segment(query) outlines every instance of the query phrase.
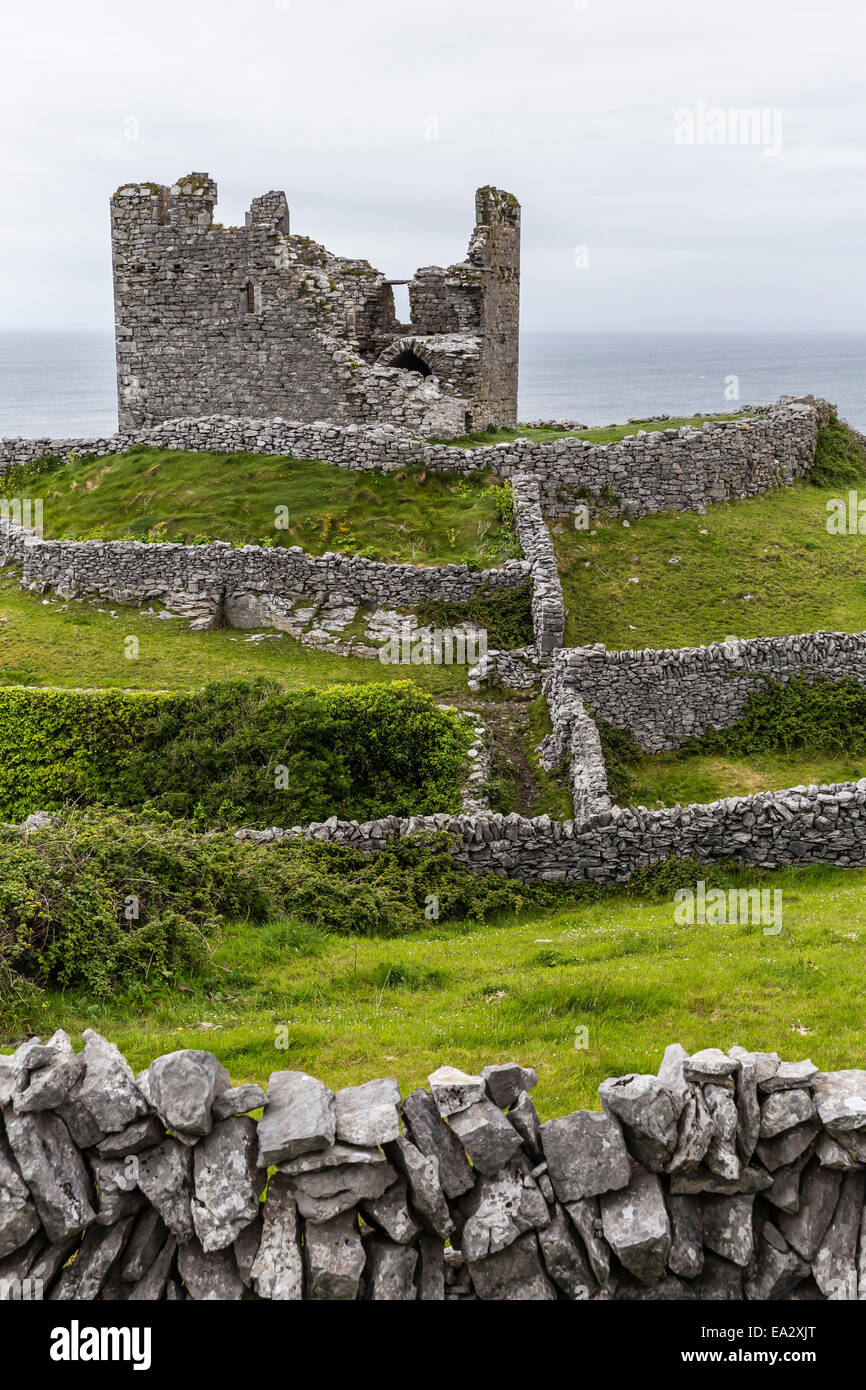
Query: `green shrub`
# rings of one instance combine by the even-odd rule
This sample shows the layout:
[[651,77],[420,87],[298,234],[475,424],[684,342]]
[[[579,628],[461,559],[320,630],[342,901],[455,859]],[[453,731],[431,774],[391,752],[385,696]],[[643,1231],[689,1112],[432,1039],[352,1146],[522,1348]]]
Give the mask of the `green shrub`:
[[464,754],[471,735],[455,714],[439,709],[431,697],[410,682],[333,687],[320,691],[287,692],[271,681],[216,683],[193,695],[110,691],[0,690],[0,816],[16,822],[34,810],[54,810],[71,804],[142,808],[195,819],[199,824],[292,824],[324,819],[334,814],[346,819],[373,819],[388,814],[425,814],[459,809]]
[[830,423],[819,428],[814,464],[805,476],[814,485],[820,487],[843,486],[854,486],[866,479],[866,450],[862,437],[855,433],[847,424],[834,418]]
[[866,752],[866,689],[849,677],[835,683],[820,671],[800,671],[784,684],[766,678],[764,690],[751,694],[738,721],[724,730],[710,730],[690,740],[677,751],[685,757],[697,753],[750,754],[777,751],[787,752],[798,748],[859,754]]
[[[261,935],[261,960],[317,949],[311,929],[338,934],[396,938],[452,922],[482,922],[531,904],[541,908],[578,907],[613,894],[664,898],[701,877],[711,885],[731,870],[729,865],[704,866],[691,859],[670,859],[638,872],[625,887],[556,883],[525,884],[493,874],[476,874],[456,864],[448,851],[449,837],[390,839],[383,851],[367,856],[348,846],[288,839],[276,845],[239,842],[228,832],[196,833],[186,824],[159,817],[144,820],[127,813],[77,812],[29,837],[15,827],[0,827],[0,997],[8,1020],[14,995],[25,995],[31,985],[60,987],[118,1001],[158,995],[210,969],[211,941],[225,923],[243,921]],[[415,972],[410,987],[435,988],[433,975]]]
[[597,725],[606,769],[609,793],[617,805],[628,805],[631,801],[635,784],[633,769],[640,766],[645,754],[630,732],[600,721]]
[[417,613],[420,622],[442,629],[455,627],[467,623],[487,630],[487,647],[492,650],[509,650],[530,644],[533,639],[531,611],[532,589],[530,580],[514,588],[502,591],[492,590],[485,584],[474,599],[461,603],[432,602],[419,606]]

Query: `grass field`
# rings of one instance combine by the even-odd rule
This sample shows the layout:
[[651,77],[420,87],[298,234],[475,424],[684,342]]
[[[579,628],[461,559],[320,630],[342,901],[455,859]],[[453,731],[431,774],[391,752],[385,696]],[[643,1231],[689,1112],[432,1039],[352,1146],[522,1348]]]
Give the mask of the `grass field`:
[[628,804],[652,807],[708,802],[731,796],[743,796],[801,785],[824,785],[866,778],[866,756],[799,751],[795,752],[752,753],[747,757],[701,755],[678,757],[675,753],[644,757],[636,766],[629,768],[630,784],[627,800]]
[[[390,562],[499,564],[521,554],[509,517],[499,515],[509,498],[493,474],[469,480],[415,468],[396,473],[352,472],[329,463],[241,453],[217,454],[152,449],[141,446],[121,455],[64,464],[61,468],[21,479],[21,496],[42,497],[46,538],[170,540],[189,543],[210,540],[301,546],[308,554],[342,551]],[[17,486],[14,470],[3,479],[8,494]]]
[[743,638],[831,629],[852,632],[866,629],[866,536],[827,534],[827,499],[847,495],[838,488],[820,488],[803,481],[788,489],[778,489],[757,498],[714,505],[703,515],[670,512],[628,522],[616,517],[594,524],[595,534],[577,531],[558,521],[551,528],[567,610],[565,644],[574,646],[601,642],[613,649],[701,645],[733,635]]
[[[446,1062],[472,1072],[494,1059],[536,1065],[541,1079],[535,1097],[543,1118],[597,1103],[596,1088],[604,1076],[657,1069],[665,1043],[679,1040],[689,1051],[712,1045],[777,1050],[787,1059],[809,1056],[822,1068],[856,1065],[862,1054],[863,1003],[855,983],[866,968],[866,872],[812,868],[729,880],[738,886],[762,882],[782,891],[783,931],[767,937],[760,925],[677,926],[672,903],[613,897],[575,911],[524,911],[500,924],[431,927],[399,941],[330,936],[288,920],[260,927],[236,924],[221,936],[209,975],[147,1006],[118,1008],[69,994],[38,994],[33,1007],[34,1027],[44,1036],[60,1025],[76,1035],[95,1025],[119,1045],[137,1069],[160,1053],[185,1046],[212,1049],[237,1081],[265,1081],[272,1069],[303,1069],[337,1086],[393,1073],[407,1092]],[[575,1029],[588,1028],[588,1048],[577,1048]]]
[[[147,617],[132,608],[110,606],[104,600],[66,602],[53,596],[45,599],[19,589],[16,577],[10,574],[0,580],[0,684],[10,684],[147,689],[190,689],[218,680],[264,676],[277,680],[291,690],[337,683],[410,679],[443,699],[466,695],[466,666],[386,666],[377,661],[342,657],[318,652],[285,635],[269,634],[259,643],[249,641],[249,632],[224,630],[191,632],[186,620]],[[125,637],[139,638],[139,658],[135,660],[125,658]]]
[[640,429],[649,432],[686,426],[698,428],[706,421],[727,420],[734,418],[748,418],[741,415],[722,414],[705,416],[680,417],[659,421],[646,420],[623,424],[612,424],[608,426],[571,430],[523,427],[495,430],[470,434],[454,439],[437,439],[429,442],[449,444],[455,447],[468,448],[512,442],[516,439],[523,438],[543,442],[574,437],[600,444],[617,443],[627,436],[634,436]]

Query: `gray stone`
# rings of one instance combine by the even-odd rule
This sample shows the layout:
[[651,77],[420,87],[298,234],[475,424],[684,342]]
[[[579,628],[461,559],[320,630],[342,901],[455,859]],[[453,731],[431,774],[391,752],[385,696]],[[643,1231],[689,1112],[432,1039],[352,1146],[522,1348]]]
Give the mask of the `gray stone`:
[[630,1164],[621,1129],[617,1121],[606,1114],[588,1111],[578,1111],[566,1116],[548,1121],[541,1128],[544,1155],[548,1163],[549,1174],[557,1199],[564,1205],[627,1186],[630,1176]]
[[815,1114],[815,1105],[808,1091],[800,1089],[787,1089],[770,1094],[766,1099],[761,1109],[760,1139],[769,1139],[811,1119]]
[[834,1135],[822,1130],[815,1144],[815,1152],[820,1162],[825,1166],[847,1171],[860,1169],[866,1162],[866,1134],[862,1130],[838,1131]]
[[374,1199],[380,1197],[397,1178],[395,1170],[387,1163],[381,1166],[352,1165],[303,1174],[291,1179],[293,1192],[300,1212],[309,1221],[324,1222],[358,1204],[364,1198]]
[[246,1083],[226,1090],[216,1096],[213,1102],[211,1112],[214,1122],[247,1114],[265,1106],[267,1099],[265,1091],[256,1083]]
[[269,1080],[266,1109],[258,1125],[260,1167],[266,1167],[333,1144],[335,1137],[335,1094],[314,1078],[302,1072],[280,1071],[272,1074]]
[[651,1171],[660,1171],[673,1154],[677,1145],[678,1122],[684,1101],[684,1095],[667,1086],[655,1076],[631,1074],[623,1077],[606,1079],[599,1087],[599,1097],[605,1111],[615,1116],[622,1126],[627,1144],[634,1156]]
[[783,1236],[805,1261],[812,1263],[830,1223],[838,1200],[842,1179],[841,1173],[825,1168],[814,1162],[805,1171],[801,1182],[800,1205],[795,1213],[781,1213],[777,1223]]
[[599,1198],[604,1236],[623,1266],[644,1284],[650,1284],[662,1277],[671,1246],[671,1228],[658,1177],[634,1164],[628,1186],[621,1190],[607,1193]]
[[193,1049],[187,1049],[159,1056],[149,1067],[148,1083],[151,1102],[167,1128],[181,1136],[203,1136],[209,1134],[213,1125],[212,1108],[215,1097],[229,1088],[230,1079],[227,1071],[210,1052]]
[[706,1193],[720,1195],[741,1195],[761,1192],[770,1187],[772,1178],[770,1174],[757,1167],[749,1167],[740,1169],[739,1176],[735,1179],[725,1179],[707,1169],[699,1169],[692,1173],[671,1176],[669,1189],[672,1195],[698,1195]]
[[278,1173],[269,1178],[260,1244],[250,1270],[251,1284],[261,1298],[282,1301],[295,1301],[303,1298],[303,1266],[300,1224],[290,1178]]
[[462,1146],[456,1136],[441,1117],[431,1095],[420,1087],[403,1100],[403,1115],[410,1138],[422,1154],[436,1158],[439,1166],[439,1179],[446,1197],[452,1201],[474,1186],[474,1175]]
[[743,1299],[743,1272],[739,1267],[709,1251],[705,1255],[703,1269],[690,1285],[696,1299],[703,1301],[734,1301]]
[[685,1085],[683,1104],[678,1123],[676,1147],[666,1167],[669,1173],[688,1173],[696,1171],[706,1156],[710,1144],[717,1133],[700,1086]]
[[781,1211],[792,1213],[798,1211],[800,1198],[800,1176],[812,1154],[811,1146],[805,1150],[792,1164],[776,1169],[771,1186],[767,1188],[765,1193],[766,1199]]
[[714,1132],[707,1149],[706,1164],[717,1176],[732,1181],[738,1178],[741,1166],[736,1146],[738,1118],[736,1104],[732,1092],[715,1084],[707,1084],[702,1088],[713,1125]]
[[442,1066],[429,1075],[432,1096],[439,1113],[443,1118],[447,1118],[476,1104],[485,1097],[485,1082],[481,1076],[471,1076],[454,1067]]
[[669,1195],[667,1202],[671,1225],[672,1239],[667,1265],[673,1274],[690,1279],[696,1277],[702,1270],[704,1261],[703,1244],[703,1222],[701,1201],[698,1197]]
[[117,1158],[137,1154],[161,1142],[165,1135],[164,1127],[156,1116],[151,1114],[130,1124],[120,1131],[108,1135],[97,1144],[99,1155],[105,1158]]
[[71,1137],[79,1147],[89,1147],[98,1143],[109,1134],[121,1131],[147,1114],[147,1102],[137,1085],[131,1068],[116,1046],[91,1029],[82,1032],[85,1043],[81,1073],[68,1098],[57,1110],[68,1127]]
[[538,1229],[537,1235],[545,1267],[549,1276],[568,1298],[574,1301],[587,1301],[598,1292],[598,1286],[582,1244],[575,1236],[573,1227],[563,1208],[557,1204],[549,1221]]
[[710,1083],[718,1085],[733,1084],[733,1079],[739,1069],[739,1061],[734,1057],[729,1056],[717,1048],[708,1048],[693,1054],[683,1061],[683,1072],[686,1080],[698,1084]]
[[450,1116],[450,1127],[457,1136],[475,1167],[480,1173],[493,1174],[522,1146],[520,1136],[503,1113],[490,1101],[485,1098]]
[[93,1301],[98,1299],[111,1273],[121,1256],[134,1222],[133,1216],[129,1216],[108,1228],[94,1224],[88,1227],[74,1262],[64,1268],[59,1280],[49,1294],[50,1300],[69,1301]]
[[2,1139],[2,1125],[0,1125],[0,1260],[27,1243],[40,1228],[39,1219],[28,1189],[10,1155],[5,1152]]
[[365,1254],[355,1211],[349,1210],[323,1223],[306,1222],[305,1231],[304,1256],[307,1296],[311,1300],[350,1301],[358,1298],[361,1278],[365,1264]]
[[168,1233],[165,1225],[155,1208],[146,1205],[137,1217],[124,1251],[120,1275],[122,1281],[132,1283],[140,1281],[150,1268],[165,1243]]
[[541,1123],[534,1105],[527,1092],[523,1092],[508,1111],[508,1119],[521,1137],[523,1147],[532,1158],[540,1158],[542,1152]]
[[508,1063],[484,1067],[481,1074],[486,1086],[487,1093],[492,1102],[502,1109],[506,1109],[515,1105],[523,1094],[534,1088],[538,1082],[538,1075],[534,1068],[526,1068],[515,1063]]
[[68,1035],[62,1030],[58,1030],[40,1052],[38,1067],[34,1065],[35,1060],[32,1049],[25,1065],[19,1072],[23,1083],[14,1093],[13,1108],[17,1114],[35,1113],[47,1109],[54,1109],[66,1100],[83,1069],[83,1058],[76,1055]]
[[822,1075],[813,1084],[813,1094],[819,1116],[823,1124],[833,1132],[866,1129],[866,1070],[845,1070]]
[[736,1045],[729,1048],[729,1056],[739,1061],[741,1066],[745,1063],[754,1068],[756,1084],[760,1084],[775,1075],[778,1070],[780,1063],[779,1055],[774,1052],[749,1051]]
[[460,1248],[467,1262],[472,1263],[505,1248],[522,1234],[547,1225],[550,1219],[548,1207],[532,1177],[521,1169],[519,1162],[513,1161],[495,1175],[481,1176],[472,1192],[464,1196],[460,1201],[461,1214],[465,1218],[459,1241]]
[[547,1273],[542,1260],[537,1235],[531,1232],[520,1237],[504,1249],[468,1266],[473,1286],[479,1299],[486,1301],[552,1301],[557,1298],[556,1287]]
[[849,1173],[843,1177],[836,1207],[812,1262],[812,1271],[816,1282],[827,1299],[834,1301],[853,1301],[858,1299],[858,1235],[861,1223],[866,1179],[862,1173]]
[[177,1240],[173,1235],[167,1235],[160,1249],[147,1270],[129,1291],[128,1298],[130,1302],[139,1301],[153,1302],[160,1299],[164,1292],[168,1298],[167,1288],[170,1274],[177,1250]]
[[422,1229],[409,1211],[408,1188],[405,1179],[400,1177],[378,1198],[362,1199],[360,1203],[361,1212],[372,1225],[380,1229],[393,1240],[400,1244],[410,1244],[416,1241]]
[[399,1085],[394,1077],[372,1081],[359,1086],[344,1088],[336,1093],[335,1110],[336,1139],[341,1142],[361,1146],[379,1146],[396,1139],[400,1131],[399,1120],[401,1099]]
[[188,1241],[194,1234],[191,1206],[193,1179],[193,1152],[170,1136],[159,1145],[138,1156],[137,1182],[141,1192],[159,1213],[168,1229],[182,1243]]
[[249,1288],[251,1284],[252,1268],[260,1247],[263,1227],[263,1203],[260,1203],[258,1212],[255,1219],[240,1231],[233,1244],[233,1250],[239,1274],[245,1286]]
[[89,1163],[96,1188],[97,1202],[96,1223],[105,1226],[110,1226],[119,1220],[138,1211],[142,1203],[142,1198],[137,1186],[137,1164],[133,1156],[128,1163],[125,1159],[109,1159],[94,1156]]
[[797,1063],[781,1062],[773,1074],[758,1082],[759,1090],[766,1094],[771,1094],[780,1090],[799,1089],[815,1083],[820,1075],[818,1068],[808,1059]]
[[820,1123],[816,1118],[796,1126],[769,1140],[759,1140],[756,1149],[757,1155],[764,1167],[771,1172],[782,1166],[792,1163],[810,1146],[820,1130]]
[[47,1111],[24,1115],[14,1115],[7,1109],[4,1115],[7,1140],[19,1172],[30,1193],[46,1235],[53,1243],[60,1243],[83,1230],[94,1219],[93,1189],[83,1158],[74,1144],[64,1123],[56,1114]]
[[740,1052],[737,1056],[740,1066],[736,1079],[735,1093],[738,1120],[736,1140],[737,1151],[743,1163],[748,1164],[752,1159],[760,1133],[761,1119],[761,1109],[757,1091],[758,1071],[758,1061],[746,1052]]
[[406,1178],[411,1205],[425,1229],[445,1239],[451,1236],[455,1229],[440,1181],[438,1159],[434,1156],[425,1156],[406,1136],[401,1136],[386,1147],[387,1156],[397,1170]]
[[704,1246],[736,1265],[743,1267],[749,1264],[753,1254],[754,1246],[752,1215],[754,1195],[719,1196],[715,1195],[705,1195],[702,1200],[703,1241]]
[[257,1138],[255,1121],[245,1116],[230,1118],[216,1124],[210,1134],[201,1140],[194,1149],[194,1192],[191,1209],[195,1232],[206,1254],[232,1244],[241,1231],[256,1218],[259,1208],[259,1198],[266,1182],[266,1171],[256,1166]]
[[378,1147],[360,1147],[336,1142],[329,1147],[310,1151],[278,1164],[278,1169],[287,1175],[292,1176],[329,1168],[355,1164],[366,1165],[383,1165],[386,1161],[385,1156]]
[[603,1234],[603,1228],[598,1197],[591,1197],[567,1204],[565,1208],[584,1246],[593,1273],[599,1285],[608,1286],[611,1278],[611,1253]]
[[422,1237],[419,1246],[419,1262],[416,1273],[419,1301],[443,1301],[445,1297],[445,1273],[444,1248],[442,1240],[435,1236],[427,1235]]
[[379,1232],[363,1240],[366,1260],[364,1274],[366,1299],[373,1301],[413,1301],[417,1299],[415,1276],[418,1254],[416,1250],[408,1246],[395,1243]]
[[766,1223],[756,1242],[755,1256],[745,1277],[745,1297],[752,1300],[781,1300],[790,1298],[798,1284],[810,1274],[809,1265],[797,1255],[771,1223]]
[[211,1252],[204,1252],[197,1238],[194,1236],[180,1245],[178,1252],[178,1269],[185,1286],[188,1297],[196,1301],[239,1301],[243,1298],[244,1288],[231,1247]]

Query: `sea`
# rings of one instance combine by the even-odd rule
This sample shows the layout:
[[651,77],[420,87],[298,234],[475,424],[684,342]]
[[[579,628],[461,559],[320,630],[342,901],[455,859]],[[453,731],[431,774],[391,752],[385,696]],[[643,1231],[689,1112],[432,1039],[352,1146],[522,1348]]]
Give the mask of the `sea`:
[[[774,401],[780,394],[813,394],[830,399],[852,426],[866,432],[866,331],[765,332],[563,332],[528,331],[521,334],[519,420],[568,419],[593,427],[661,414],[719,413]],[[113,341],[111,333],[0,333],[0,437],[84,437],[111,433],[117,428]]]

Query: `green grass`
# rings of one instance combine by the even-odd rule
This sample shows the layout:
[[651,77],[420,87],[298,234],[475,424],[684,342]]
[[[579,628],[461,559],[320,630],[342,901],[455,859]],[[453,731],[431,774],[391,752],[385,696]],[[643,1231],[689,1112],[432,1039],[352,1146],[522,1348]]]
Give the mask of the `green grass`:
[[714,505],[703,515],[669,512],[624,523],[621,518],[600,520],[591,532],[577,531],[561,521],[550,524],[567,608],[565,643],[571,646],[601,642],[613,649],[693,646],[735,637],[770,636],[827,629],[851,632],[866,630],[866,536],[827,534],[827,499],[840,496],[838,487],[821,488],[804,481],[789,489],[777,489],[757,498]]
[[[320,653],[287,636],[270,634],[259,644],[246,641],[250,634],[239,630],[191,632],[186,620],[142,616],[137,609],[111,605],[102,600],[66,602],[53,595],[45,599],[19,589],[15,576],[0,578],[0,685],[118,688],[166,690],[196,688],[213,681],[264,676],[281,682],[287,689],[301,689],[345,682],[391,681],[398,675],[445,699],[465,698],[467,666],[388,666],[376,661]],[[139,638],[139,658],[133,661],[124,656],[126,636]]]
[[[818,868],[730,878],[731,885],[768,884],[783,891],[783,932],[768,938],[759,926],[677,926],[672,903],[612,897],[572,911],[524,910],[497,925],[430,927],[399,941],[327,935],[289,920],[260,927],[237,924],[223,932],[207,975],[147,1006],[97,1004],[75,994],[38,993],[33,1004],[32,1024],[43,1037],[61,1025],[77,1036],[84,1027],[97,1027],[119,1044],[137,1070],[162,1052],[186,1046],[212,1049],[237,1081],[265,1081],[272,1069],[303,1069],[338,1087],[393,1073],[407,1092],[445,1061],[472,1072],[493,1060],[516,1060],[538,1067],[540,1082],[535,1097],[543,1118],[597,1103],[596,1088],[604,1076],[657,1069],[665,1044],[679,1040],[689,1051],[712,1045],[777,1050],[788,1060],[809,1055],[823,1069],[847,1066],[862,1053],[862,1003],[851,983],[866,972],[866,872]],[[575,1048],[575,1029],[588,1027],[588,1049]]]
[[[121,455],[67,463],[50,471],[12,470],[3,480],[8,494],[43,498],[46,538],[169,540],[189,543],[209,540],[301,546],[309,554],[340,551],[391,562],[498,564],[521,553],[509,519],[500,520],[500,511],[507,500],[498,478],[490,474],[469,480],[416,468],[393,473],[353,472],[329,463],[241,453],[181,452],[138,446]],[[288,527],[276,529],[279,507],[287,510]]]
[[866,777],[866,757],[841,754],[817,753],[802,750],[789,753],[752,753],[747,757],[708,755],[679,756],[675,753],[645,756],[639,763],[629,768],[628,804],[652,807],[708,802],[731,796],[744,796],[802,785],[827,785]]
[[662,421],[644,420],[621,425],[613,424],[608,426],[573,430],[559,430],[552,428],[538,428],[524,427],[477,432],[454,439],[430,439],[431,443],[447,444],[461,448],[471,448],[513,442],[517,438],[545,442],[565,438],[577,438],[600,444],[618,443],[627,436],[634,436],[640,430],[651,432],[686,426],[699,428],[707,421],[749,418],[745,415],[722,414],[672,418]]

